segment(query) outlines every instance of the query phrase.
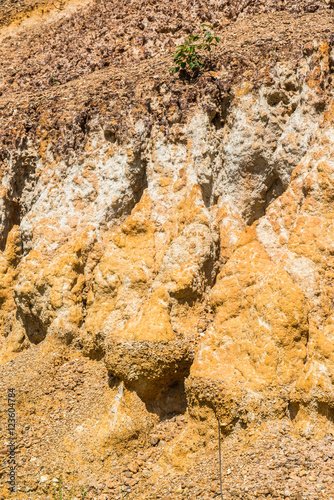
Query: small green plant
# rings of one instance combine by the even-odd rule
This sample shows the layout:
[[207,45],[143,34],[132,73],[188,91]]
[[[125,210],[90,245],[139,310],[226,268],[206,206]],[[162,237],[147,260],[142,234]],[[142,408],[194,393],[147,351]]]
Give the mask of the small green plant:
[[170,69],[171,72],[178,73],[181,69],[186,70],[192,70],[200,69],[204,66],[202,50],[206,51],[207,53],[211,54],[212,48],[216,46],[220,42],[220,38],[210,31],[214,28],[208,24],[202,24],[203,32],[202,34],[192,34],[186,38],[183,44],[178,46],[174,55],[174,61],[176,66]]
[[58,84],[58,85],[61,83],[52,76],[49,76],[50,83],[53,84]]
[[[66,500],[64,496],[64,492],[63,481],[62,476],[60,476],[58,481],[58,485],[57,489],[54,484],[53,487],[53,499],[56,500]],[[70,496],[68,500],[73,500],[74,488],[74,479],[73,479],[71,491],[70,492]],[[87,495],[87,492],[83,486],[80,497],[81,499],[85,499]]]
[[[64,500],[63,493],[63,480],[61,475],[58,481],[58,486],[57,491],[55,486],[53,483],[53,494],[54,500]],[[73,485],[72,488],[70,498],[70,500],[72,500],[73,494]]]
[[82,499],[86,498],[87,494],[87,492],[84,487],[83,487],[81,491],[81,497]]

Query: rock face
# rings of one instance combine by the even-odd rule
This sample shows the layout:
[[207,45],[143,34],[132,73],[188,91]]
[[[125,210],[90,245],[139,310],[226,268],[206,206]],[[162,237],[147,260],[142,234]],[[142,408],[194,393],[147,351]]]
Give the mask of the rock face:
[[[40,462],[20,463],[24,472],[17,498],[25,498],[28,491],[37,498],[50,493],[49,479],[66,469],[74,470],[82,483],[91,482],[90,499],[107,489],[108,498],[119,498],[116,484],[99,489],[94,482],[106,480],[109,470],[137,457],[125,483],[130,497],[159,498],[145,493],[147,474],[130,483],[141,468],[138,450],[153,448],[168,435],[170,442],[154,472],[157,482],[169,470],[186,467],[188,454],[209,449],[216,418],[225,436],[241,435],[260,421],[288,421],[294,432],[307,439],[334,433],[334,286],[334,138],[332,1],[302,1],[204,2],[188,16],[182,15],[183,3],[167,1],[142,7],[111,2],[5,3],[0,18],[2,40],[0,102],[2,113],[0,136],[1,186],[0,325],[1,397],[6,399],[6,387],[18,388],[19,448],[37,447],[34,453],[45,457],[46,480],[35,480]],[[169,73],[175,44],[205,21],[211,21],[222,40],[211,61],[195,79]],[[29,425],[36,439],[28,447],[24,428]],[[182,488],[169,498],[188,498]],[[0,498],[10,496],[5,487]]]

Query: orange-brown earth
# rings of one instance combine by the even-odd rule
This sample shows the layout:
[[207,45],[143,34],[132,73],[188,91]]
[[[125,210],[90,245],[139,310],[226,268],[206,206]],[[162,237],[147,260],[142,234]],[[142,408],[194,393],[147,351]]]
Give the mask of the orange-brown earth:
[[[222,436],[222,473],[224,498],[334,499],[334,481],[331,473],[334,454],[334,162],[334,110],[333,93],[334,43],[333,2],[329,0],[279,1],[259,0],[199,1],[123,2],[90,0],[4,0],[0,14],[0,160],[1,164],[0,273],[0,333],[1,499],[50,499],[61,474],[69,496],[73,479],[77,500],[85,487],[89,499],[211,499],[219,497],[218,420]],[[175,48],[188,34],[199,31],[203,22],[212,24],[221,41],[199,75],[171,74]],[[7,418],[7,388],[16,390],[17,490],[12,495],[8,490],[9,468]]]

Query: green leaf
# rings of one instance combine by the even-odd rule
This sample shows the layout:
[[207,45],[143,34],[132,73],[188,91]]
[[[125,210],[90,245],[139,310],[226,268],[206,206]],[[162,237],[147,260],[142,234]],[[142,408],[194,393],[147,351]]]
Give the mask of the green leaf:
[[192,69],[195,67],[201,68],[205,64],[200,61],[202,61],[202,57],[199,51],[204,50],[211,53],[212,47],[216,46],[220,39],[212,32],[213,28],[211,24],[203,23],[201,27],[205,30],[201,35],[191,34],[185,39],[182,45],[177,46],[174,56],[174,61],[177,66],[169,70],[176,73],[182,69],[186,69],[188,67]]
[[74,479],[73,479],[71,491],[70,496],[70,500],[74,499],[73,498],[74,486]]

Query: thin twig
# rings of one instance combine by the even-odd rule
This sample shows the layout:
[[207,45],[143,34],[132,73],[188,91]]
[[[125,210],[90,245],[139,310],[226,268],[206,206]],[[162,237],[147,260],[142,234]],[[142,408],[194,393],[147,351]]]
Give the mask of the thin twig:
[[221,439],[220,426],[220,422],[218,418],[217,417],[218,425],[218,431],[219,449],[219,468],[220,484],[220,488],[221,500],[223,500],[222,483],[222,469],[221,450]]

